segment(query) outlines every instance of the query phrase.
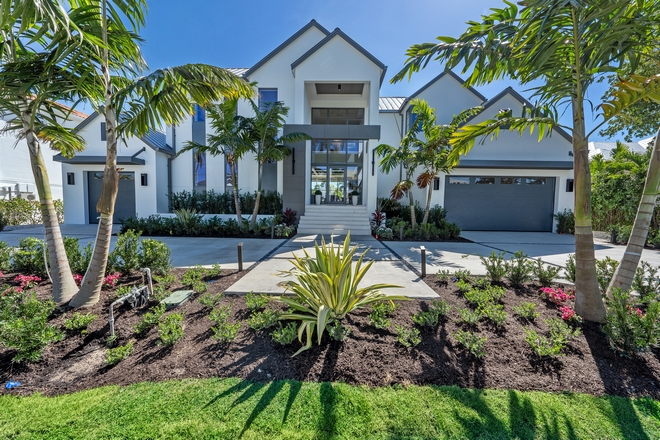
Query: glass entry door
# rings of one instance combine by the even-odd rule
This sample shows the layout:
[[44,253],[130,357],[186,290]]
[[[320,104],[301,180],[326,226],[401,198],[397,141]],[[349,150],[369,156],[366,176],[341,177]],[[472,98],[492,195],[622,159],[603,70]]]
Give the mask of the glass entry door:
[[[312,142],[311,187],[312,203],[316,203],[316,193],[321,192],[321,204],[350,204],[352,191],[362,192],[362,166],[364,147],[363,141],[339,141],[317,140]],[[360,194],[360,203],[362,198]]]
[[328,187],[328,193],[326,200],[330,203],[346,204],[346,167],[331,166],[329,169],[328,178],[329,182]]

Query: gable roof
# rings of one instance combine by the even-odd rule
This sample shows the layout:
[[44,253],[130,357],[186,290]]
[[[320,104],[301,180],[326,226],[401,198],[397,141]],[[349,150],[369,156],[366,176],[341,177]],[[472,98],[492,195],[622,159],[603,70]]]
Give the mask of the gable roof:
[[248,77],[287,47],[311,28],[314,27],[327,36],[330,32],[318,23],[316,20],[312,19],[310,22],[298,31],[276,48],[253,66],[241,74],[245,77]]
[[394,113],[399,112],[403,104],[407,98],[405,97],[379,97],[379,111],[382,112]]
[[[533,104],[521,95],[514,89],[510,86],[492,98],[483,103],[483,111],[476,115],[474,115],[465,121],[464,125],[479,115],[484,111],[492,106],[502,98],[507,95],[511,96],[522,104],[529,108],[534,108]],[[568,141],[572,143],[572,136],[559,126],[556,126],[552,129],[554,130]]]
[[[409,97],[406,100],[401,106],[400,109],[403,109],[410,101],[418,96],[432,85],[438,81],[446,75],[448,75],[453,78],[457,81],[463,86],[465,82],[462,78],[449,69],[448,71],[444,71],[431,80],[429,82],[419,89]],[[483,102],[487,101],[487,98],[471,86],[469,87],[463,87],[471,92],[476,96]]]
[[382,70],[380,81],[381,86],[384,79],[387,68],[383,63],[338,28],[337,28],[331,33],[327,34],[327,36],[290,65],[292,70],[293,70],[330,41],[338,36],[342,38],[359,52],[371,61]]
[[[166,137],[165,133],[151,129],[146,135],[139,137],[144,143],[154,150],[170,155],[174,154],[173,148],[166,143]],[[95,110],[94,112],[74,128],[72,132],[77,133],[91,123],[96,117],[101,115]]]

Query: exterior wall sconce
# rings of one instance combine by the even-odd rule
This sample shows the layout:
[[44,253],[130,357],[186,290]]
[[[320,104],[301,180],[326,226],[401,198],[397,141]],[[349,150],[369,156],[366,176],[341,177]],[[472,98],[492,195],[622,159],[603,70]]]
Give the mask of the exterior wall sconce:
[[574,190],[574,179],[567,179],[566,184],[566,192],[573,192]]
[[67,185],[75,185],[75,173],[71,172],[67,172],[66,176],[67,178]]
[[141,186],[148,186],[148,182],[147,175],[146,173],[141,173]]

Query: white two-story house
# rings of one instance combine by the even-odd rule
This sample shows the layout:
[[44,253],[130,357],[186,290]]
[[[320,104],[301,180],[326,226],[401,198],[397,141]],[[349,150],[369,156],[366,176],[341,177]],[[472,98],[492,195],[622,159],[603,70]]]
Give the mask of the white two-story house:
[[[261,102],[282,101],[291,109],[283,132],[305,132],[313,139],[290,145],[291,153],[284,161],[265,165],[263,189],[281,192],[284,207],[295,209],[301,217],[300,232],[323,232],[351,230],[355,233],[369,233],[368,216],[377,208],[377,197],[387,197],[400,176],[398,170],[386,175],[380,171],[376,148],[381,142],[397,147],[411,123],[410,99],[423,98],[436,109],[438,123],[449,123],[453,115],[473,106],[483,106],[484,110],[472,122],[491,118],[501,109],[511,109],[516,115],[531,104],[510,87],[489,100],[472,88],[464,87],[461,79],[452,72],[442,73],[409,97],[380,97],[380,88],[386,77],[386,66],[338,28],[331,32],[313,20],[250,68],[231,69],[233,73],[258,86],[256,92]],[[448,218],[466,230],[505,230],[552,231],[554,213],[573,207],[573,162],[570,136],[558,129],[540,142],[533,136],[504,132],[495,140],[476,145],[451,174],[443,175],[434,183],[432,202],[448,208]],[[189,120],[162,133],[155,131],[148,137],[129,139],[120,151],[119,164],[123,168],[115,218],[168,213],[168,194],[183,191],[230,191],[231,187],[225,157],[195,157],[192,152],[174,156],[189,141],[203,143],[211,129],[203,109],[199,108]],[[66,219],[68,223],[91,223],[97,218],[94,209],[99,193],[105,150],[103,120],[94,113],[77,128],[88,142],[88,149],[72,159],[59,158],[63,163],[63,176],[69,176],[64,189]],[[238,165],[240,191],[254,191],[257,187],[257,161],[247,156]],[[238,112],[251,117],[251,106],[241,101]],[[359,191],[358,206],[351,206],[350,191]],[[417,199],[425,200],[425,190],[415,190]],[[320,205],[315,204],[316,190],[322,193]]]

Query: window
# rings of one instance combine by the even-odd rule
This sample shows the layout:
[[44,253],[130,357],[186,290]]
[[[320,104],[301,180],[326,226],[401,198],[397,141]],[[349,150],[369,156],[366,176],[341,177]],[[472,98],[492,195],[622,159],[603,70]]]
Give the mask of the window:
[[193,190],[199,192],[206,190],[206,154],[197,150],[193,150]]
[[531,185],[545,185],[546,183],[546,179],[544,178],[526,178],[526,184]]
[[323,125],[364,125],[364,108],[312,108],[312,124]]
[[[417,120],[418,116],[415,112],[413,114],[414,106],[410,106],[407,111],[408,130],[410,130],[415,124]],[[421,124],[417,124],[416,131],[421,131]]]
[[106,122],[102,122],[100,123],[101,131],[101,141],[106,141],[107,137]]
[[204,122],[205,120],[205,112],[204,108],[197,104],[196,105],[195,103],[194,108],[193,122]]
[[264,111],[267,103],[273,103],[278,101],[278,92],[277,88],[259,88],[258,92],[259,96],[258,103],[260,111]]
[[72,172],[67,172],[66,174],[67,180],[67,184],[70,185],[75,185],[75,174]]
[[436,191],[440,189],[440,179],[436,177],[437,178],[434,178],[433,186],[433,190],[437,190]]
[[487,184],[492,185],[490,184],[495,184],[495,178],[491,177],[476,177],[475,180],[474,184]]
[[512,184],[519,185],[522,183],[522,179],[520,178],[505,177],[501,178],[501,184]]
[[449,180],[449,184],[469,184],[470,182],[470,177],[450,177]]

